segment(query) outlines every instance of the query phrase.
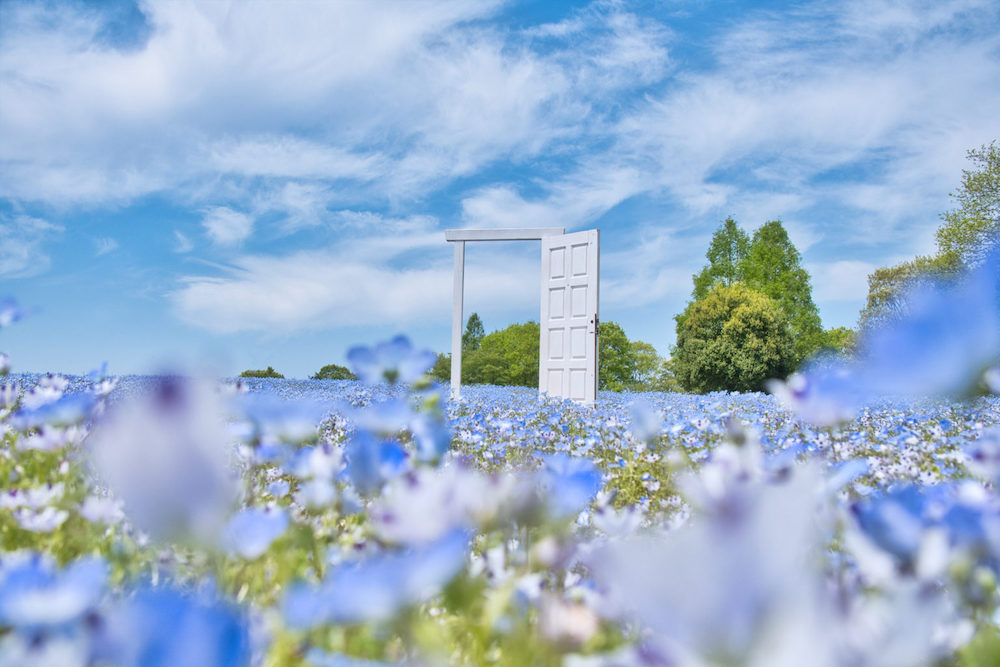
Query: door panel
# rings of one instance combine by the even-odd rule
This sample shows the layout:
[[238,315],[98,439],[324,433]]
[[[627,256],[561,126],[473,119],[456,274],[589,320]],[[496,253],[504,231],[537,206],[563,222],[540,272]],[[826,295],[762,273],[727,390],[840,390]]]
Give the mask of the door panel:
[[599,234],[596,229],[582,232],[542,237],[541,334],[540,351],[539,392],[590,404],[596,399],[597,373],[598,362],[597,353],[598,292],[599,276]]

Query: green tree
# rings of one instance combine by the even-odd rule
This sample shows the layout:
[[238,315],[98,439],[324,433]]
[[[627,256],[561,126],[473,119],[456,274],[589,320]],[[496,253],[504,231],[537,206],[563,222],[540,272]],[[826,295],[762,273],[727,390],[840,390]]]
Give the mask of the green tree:
[[772,298],[788,320],[792,334],[796,366],[824,346],[824,334],[818,310],[812,299],[810,277],[801,264],[801,256],[790,239],[780,220],[768,221],[755,231],[742,264],[745,283],[748,288],[761,292]]
[[284,378],[284,376],[276,371],[269,365],[265,370],[244,370],[238,377],[257,378]]
[[741,391],[759,391],[767,379],[784,377],[794,368],[795,354],[791,332],[786,318],[774,299],[738,283],[731,286],[717,285],[702,299],[691,302],[677,320],[677,338],[671,365],[677,379],[685,390],[701,393],[718,390]]
[[478,350],[485,335],[485,331],[482,322],[477,313],[472,313],[468,319],[466,327],[462,337],[462,351]]
[[679,391],[680,388],[674,377],[668,361],[659,355],[654,346],[645,341],[631,341],[632,354],[634,361],[633,377],[627,388],[634,391]]
[[463,382],[478,384],[514,385],[534,387],[538,386],[540,332],[540,326],[533,321],[522,324],[513,324],[502,330],[493,332],[483,337],[479,349],[471,351],[463,356],[462,372]]
[[972,169],[963,170],[960,188],[951,195],[958,204],[957,208],[945,213],[941,217],[945,223],[936,232],[939,255],[954,255],[958,262],[965,267],[972,267],[981,262],[988,251],[995,247],[1000,228],[1000,146],[995,142],[968,151],[967,157],[976,166]]
[[846,355],[854,352],[856,341],[856,332],[852,329],[845,327],[833,327],[824,331],[824,343],[823,348],[833,352]]
[[323,366],[318,372],[311,376],[311,379],[320,380],[358,380],[357,376],[346,367],[338,364],[329,364]]
[[712,287],[718,284],[729,286],[737,282],[743,282],[744,263],[750,246],[750,240],[747,234],[740,228],[732,217],[728,217],[714,233],[706,256],[708,263],[701,272],[693,276],[693,298],[696,300],[704,298]]
[[633,380],[635,369],[635,361],[632,345],[621,326],[613,321],[600,321],[598,327],[599,334],[598,341],[598,389],[616,391],[621,391],[628,387]]
[[920,256],[912,260],[888,267],[878,269],[868,276],[868,294],[866,304],[859,316],[858,330],[862,331],[902,316],[906,311],[906,292],[924,281],[939,283],[950,281],[959,275],[961,268],[956,254],[948,253],[932,257]]

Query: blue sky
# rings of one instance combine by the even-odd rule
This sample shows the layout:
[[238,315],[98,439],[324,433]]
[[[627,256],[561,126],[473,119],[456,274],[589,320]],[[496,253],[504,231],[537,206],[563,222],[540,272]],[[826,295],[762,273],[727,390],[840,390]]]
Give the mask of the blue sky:
[[[442,230],[459,227],[548,226],[601,230],[601,316],[666,353],[713,231],[730,214],[748,231],[780,217],[804,258],[825,326],[854,326],[872,269],[934,251],[933,233],[966,164],[965,151],[1000,137],[1000,6],[995,1],[653,2],[185,2],[169,0],[115,5],[72,2],[0,3],[0,297],[13,297],[34,314],[0,333],[0,345],[18,371],[84,372],[107,360],[113,373],[150,372],[172,364],[207,364],[223,375],[270,365],[290,376],[306,377],[328,362],[343,363],[346,348],[406,332],[423,347],[449,350],[452,255]],[[479,312],[488,330],[538,317],[539,246],[529,243],[469,244],[465,312]]]

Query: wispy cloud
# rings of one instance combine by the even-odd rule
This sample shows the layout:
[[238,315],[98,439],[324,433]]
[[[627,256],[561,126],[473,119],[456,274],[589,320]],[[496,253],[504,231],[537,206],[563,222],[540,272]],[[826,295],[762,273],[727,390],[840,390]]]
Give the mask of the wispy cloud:
[[119,246],[118,242],[113,238],[109,237],[104,237],[95,239],[95,256],[99,257],[112,252],[118,248]]
[[23,215],[13,216],[0,216],[0,276],[8,278],[24,278],[43,273],[50,268],[51,260],[44,247],[44,242],[63,230],[63,227],[39,218]]
[[202,225],[212,242],[218,245],[228,246],[241,243],[253,233],[253,218],[247,214],[225,207],[209,207],[202,220]]

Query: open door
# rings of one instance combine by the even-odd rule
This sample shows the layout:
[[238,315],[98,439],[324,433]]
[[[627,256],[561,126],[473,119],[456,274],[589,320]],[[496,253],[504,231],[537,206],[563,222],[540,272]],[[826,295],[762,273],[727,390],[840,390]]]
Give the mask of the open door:
[[595,402],[597,390],[598,342],[599,230],[590,230],[568,234],[542,237],[542,275],[541,294],[539,391],[551,396],[569,398],[577,402],[590,403]]

